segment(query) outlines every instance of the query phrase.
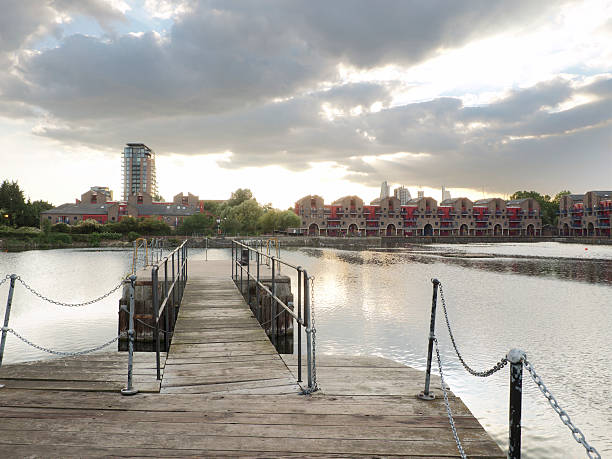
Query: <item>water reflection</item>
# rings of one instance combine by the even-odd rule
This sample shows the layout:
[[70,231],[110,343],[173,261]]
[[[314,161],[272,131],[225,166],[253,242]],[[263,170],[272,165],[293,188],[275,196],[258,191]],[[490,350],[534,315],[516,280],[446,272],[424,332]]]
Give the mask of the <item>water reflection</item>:
[[[349,251],[330,249],[287,250],[282,255],[290,262],[307,267],[315,277],[315,308],[317,312],[317,351],[326,353],[380,355],[424,370],[431,299],[431,278],[438,277],[444,284],[450,319],[460,348],[471,366],[480,370],[490,368],[513,347],[522,347],[552,392],[604,457],[612,451],[612,407],[604,381],[612,381],[609,357],[611,351],[610,278],[612,259],[602,260],[605,250],[590,260],[558,257],[554,250],[546,250],[547,257],[528,257],[526,253],[481,254],[486,258],[472,258],[458,251],[450,256],[448,247],[416,246],[408,249],[387,251]],[[438,317],[437,332],[448,382],[503,448],[507,442],[508,373],[504,370],[485,380],[469,376],[456,359],[444,324]],[[584,454],[533,383],[527,379],[524,383],[524,409],[523,458],[580,457]],[[523,246],[519,250],[528,252],[530,248]]]

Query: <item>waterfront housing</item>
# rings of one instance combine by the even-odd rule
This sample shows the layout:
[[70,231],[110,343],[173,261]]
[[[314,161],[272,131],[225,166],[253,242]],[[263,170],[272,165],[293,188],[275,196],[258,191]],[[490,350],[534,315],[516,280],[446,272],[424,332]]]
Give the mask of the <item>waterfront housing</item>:
[[150,194],[152,196],[157,196],[158,192],[156,177],[155,154],[154,150],[142,143],[128,143],[124,148],[122,154],[122,172],[123,200],[127,201],[129,196],[140,193]]
[[610,226],[610,216],[612,208],[612,191],[589,191],[584,194],[572,194],[563,196],[560,200],[559,207],[559,216],[558,227],[559,235],[566,236],[588,236],[611,237]]
[[93,187],[73,203],[67,203],[41,213],[41,223],[48,220],[51,224],[62,223],[74,225],[89,219],[94,220],[102,224],[121,221],[126,216],[137,218],[152,218],[163,221],[172,227],[176,228],[183,222],[184,218],[204,210],[204,202],[199,200],[198,196],[189,193],[185,195],[182,193],[175,195],[172,202],[155,202],[151,194],[142,192],[130,195],[126,201],[113,201],[110,193],[101,192],[99,187]]
[[486,236],[540,236],[542,232],[542,223],[539,203],[533,198],[506,201],[500,198],[483,199],[474,202],[465,197],[446,199],[439,203],[431,197],[420,196],[403,204],[397,197],[386,197],[376,199],[367,204],[357,196],[346,196],[326,205],[322,197],[310,194],[295,202],[294,212],[303,220],[298,234],[317,236]]

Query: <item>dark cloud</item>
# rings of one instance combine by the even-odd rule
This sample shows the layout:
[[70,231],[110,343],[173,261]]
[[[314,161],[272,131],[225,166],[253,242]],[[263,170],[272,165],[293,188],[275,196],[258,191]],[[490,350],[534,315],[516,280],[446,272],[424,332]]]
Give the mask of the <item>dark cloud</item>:
[[[78,34],[63,39],[60,46],[20,58],[18,64],[0,76],[0,111],[7,116],[29,116],[42,110],[48,119],[36,133],[60,141],[116,151],[126,140],[144,140],[160,153],[199,154],[234,152],[228,167],[279,165],[300,171],[315,161],[335,161],[348,167],[353,181],[374,185],[382,180],[436,186],[534,187],[545,173],[548,184],[567,177],[569,171],[610,178],[612,80],[604,78],[577,89],[561,78],[513,91],[497,102],[477,107],[465,107],[459,98],[448,97],[391,107],[392,93],[400,84],[367,83],[339,84],[338,63],[365,69],[387,64],[414,65],[445,49],[461,46],[469,41],[505,31],[525,29],[558,6],[559,2],[505,1],[395,1],[347,0],[301,2],[284,0],[227,2],[220,1],[192,2],[188,12],[177,17],[167,36],[152,32],[136,35],[93,37]],[[60,11],[91,16],[106,28],[123,17],[101,0],[8,1],[9,15],[0,18],[0,49],[17,50],[44,29],[50,34],[54,14]],[[558,108],[578,94],[590,94],[593,101],[561,112]],[[407,151],[390,159],[368,163],[360,159],[364,155],[391,155]],[[377,101],[384,108],[374,113],[368,109]],[[602,164],[593,171],[587,166],[592,160]],[[332,110],[333,120],[328,119],[323,106]],[[360,105],[363,112],[355,116],[350,112]]]
[[[63,119],[113,118],[119,111],[127,117],[156,117],[160,114],[198,114],[219,113],[313,90],[323,81],[337,81],[337,66],[339,62],[364,68],[393,63],[414,64],[443,49],[460,46],[469,40],[512,28],[524,27],[547,12],[554,2],[508,1],[397,1],[347,0],[303,2],[280,0],[234,2],[220,1],[193,2],[190,12],[177,18],[168,36],[161,39],[152,32],[139,36],[107,37],[99,38],[76,36],[66,38],[60,47],[22,59],[17,69],[19,77],[2,85],[5,100],[18,100],[38,106]],[[100,0],[54,0],[40,3],[50,9],[91,15],[102,25],[117,19],[117,13]],[[30,20],[38,14],[31,10],[26,16]]]

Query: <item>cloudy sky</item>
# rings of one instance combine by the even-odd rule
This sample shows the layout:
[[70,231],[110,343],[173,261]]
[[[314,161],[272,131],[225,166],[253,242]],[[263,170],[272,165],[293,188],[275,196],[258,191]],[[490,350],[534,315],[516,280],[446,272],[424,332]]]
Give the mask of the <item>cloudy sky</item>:
[[160,193],[167,199],[180,191],[198,193],[201,198],[222,199],[237,187],[251,187],[259,201],[286,208],[303,195],[317,193],[329,200],[355,193],[367,200],[377,197],[381,180],[406,185],[414,195],[421,188],[438,200],[443,183],[456,196],[478,197],[509,194],[521,188],[553,194],[565,188],[575,192],[612,188],[612,0],[562,1],[533,0],[393,1],[357,0],[312,1],[270,0],[237,1],[153,0],[0,0],[0,178],[16,179],[32,199],[45,199],[57,204],[70,201],[95,184],[110,186],[120,198],[120,152],[126,142],[144,142],[156,151]]

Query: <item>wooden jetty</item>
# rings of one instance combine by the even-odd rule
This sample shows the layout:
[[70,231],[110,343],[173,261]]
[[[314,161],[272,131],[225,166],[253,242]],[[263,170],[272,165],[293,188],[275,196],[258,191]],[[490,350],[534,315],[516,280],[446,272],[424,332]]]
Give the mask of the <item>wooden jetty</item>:
[[[422,388],[424,373],[383,358],[317,355],[317,374],[321,390],[311,395],[302,395],[296,380],[296,358],[291,355],[279,356],[231,280],[229,262],[189,262],[189,277],[169,353],[165,356],[162,382],[155,380],[155,353],[135,353],[134,385],[141,393],[130,397],[119,395],[119,389],[125,385],[126,355],[116,352],[24,364],[8,365],[0,369],[0,427],[0,457],[82,457],[86,456],[211,457],[459,457],[449,424],[437,379],[431,383],[439,397],[429,403],[414,397]],[[468,456],[482,458],[505,457],[460,399],[451,394],[450,402],[461,441]]]

